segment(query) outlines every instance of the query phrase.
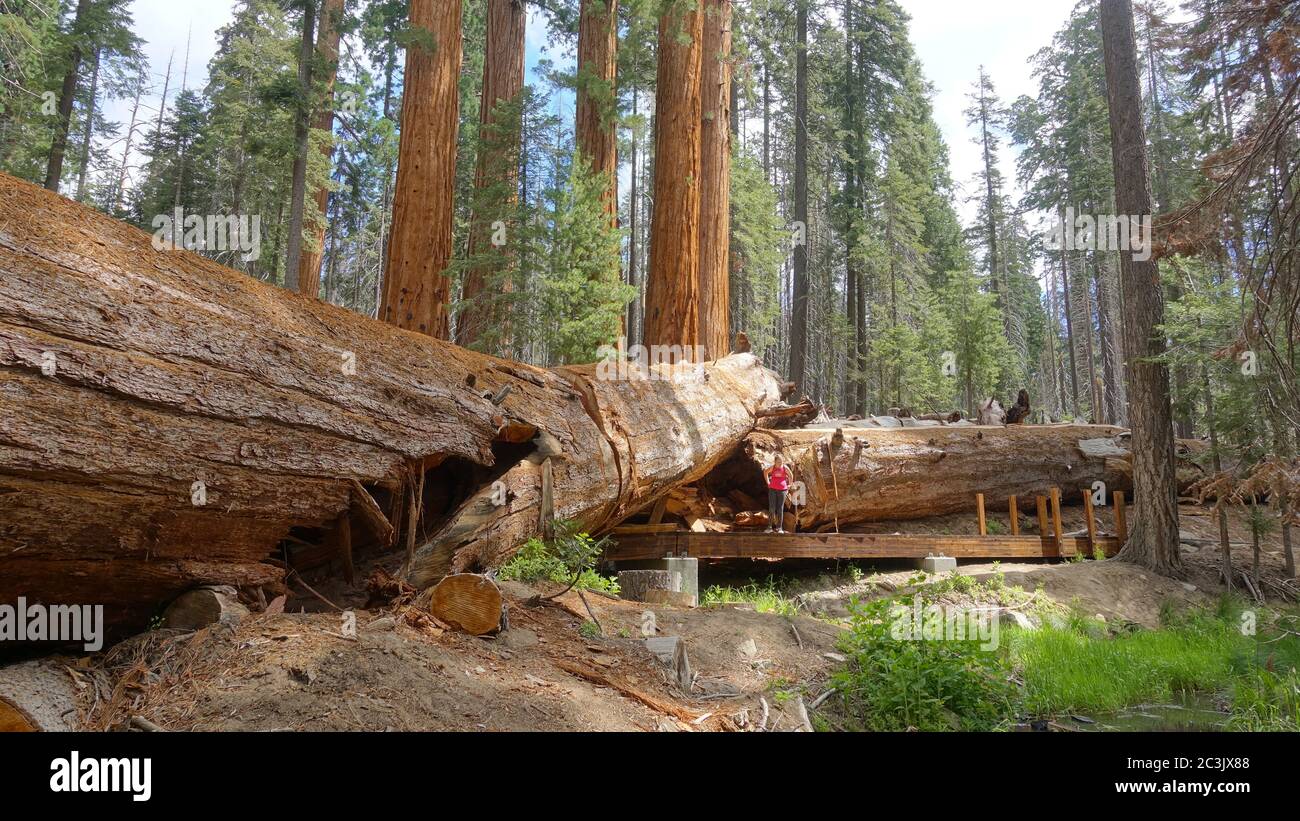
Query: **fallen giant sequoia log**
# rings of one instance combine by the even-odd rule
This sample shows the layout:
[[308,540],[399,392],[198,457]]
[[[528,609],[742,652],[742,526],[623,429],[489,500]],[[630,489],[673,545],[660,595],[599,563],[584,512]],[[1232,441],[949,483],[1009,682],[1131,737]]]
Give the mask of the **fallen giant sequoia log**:
[[[283,583],[289,545],[345,550],[352,544],[416,544],[440,532],[423,550],[416,576],[424,586],[436,581],[435,563],[488,564],[539,531],[544,509],[596,529],[614,524],[678,483],[696,478],[743,441],[761,410],[779,402],[780,385],[747,353],[682,372],[682,381],[596,381],[592,369],[545,370],[474,353],[269,285],[189,252],[154,250],[149,234],[0,173],[0,601],[104,604],[109,625],[139,626],[182,590],[209,583],[273,590]],[[466,507],[485,497],[499,477],[510,492],[483,527],[467,529]]]
[[[799,528],[806,530],[869,521],[913,519],[973,510],[977,493],[983,493],[990,508],[1005,507],[1009,496],[1019,495],[1021,511],[1033,515],[1033,494],[1045,495],[1055,486],[1065,499],[1077,499],[1098,480],[1105,483],[1107,492],[1134,490],[1126,430],[1111,426],[1070,424],[1045,426],[988,426],[904,428],[845,428],[838,430],[757,430],[749,436],[744,449],[703,482],[709,488],[753,487],[776,453],[782,453],[806,487],[807,504],[799,513]],[[1201,447],[1200,442],[1180,441],[1179,485],[1185,488],[1202,476],[1200,469],[1186,457]]]

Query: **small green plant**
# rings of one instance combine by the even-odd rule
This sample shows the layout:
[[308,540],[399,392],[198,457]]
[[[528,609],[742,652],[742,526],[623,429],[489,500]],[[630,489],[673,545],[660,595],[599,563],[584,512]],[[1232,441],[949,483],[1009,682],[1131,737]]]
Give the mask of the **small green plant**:
[[1103,561],[1107,558],[1104,551],[1102,547],[1098,545],[1094,547],[1092,558],[1096,561]]
[[992,519],[986,520],[986,530],[989,535],[999,535],[1007,531],[1000,521]]
[[580,636],[587,639],[592,639],[602,637],[602,632],[600,627],[596,622],[588,620],[583,622],[578,631]]
[[574,587],[581,590],[590,589],[617,595],[619,591],[617,582],[596,572],[594,566],[610,543],[608,536],[596,541],[572,522],[560,521],[555,523],[555,537],[548,543],[538,538],[529,539],[501,569],[499,578],[524,582],[549,581]]
[[863,570],[858,565],[850,565],[848,569],[848,574],[851,581],[854,585],[859,585],[863,580],[865,575]]

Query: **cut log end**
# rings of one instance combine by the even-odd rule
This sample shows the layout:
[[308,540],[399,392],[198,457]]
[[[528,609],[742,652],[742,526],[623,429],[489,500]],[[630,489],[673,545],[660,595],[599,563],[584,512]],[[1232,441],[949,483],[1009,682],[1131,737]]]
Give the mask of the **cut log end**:
[[503,598],[498,587],[487,577],[475,574],[457,574],[448,576],[434,586],[430,594],[430,612],[442,621],[472,635],[484,635],[497,629],[501,622]]

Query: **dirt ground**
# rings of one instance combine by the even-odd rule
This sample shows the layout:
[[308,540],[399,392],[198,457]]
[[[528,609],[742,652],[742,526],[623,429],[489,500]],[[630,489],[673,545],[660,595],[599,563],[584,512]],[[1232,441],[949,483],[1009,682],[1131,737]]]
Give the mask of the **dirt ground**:
[[[313,585],[321,595],[292,599],[288,609],[316,611],[253,615],[234,628],[218,625],[187,635],[159,629],[130,639],[98,657],[69,664],[84,700],[87,729],[125,729],[136,717],[171,730],[725,731],[767,729],[790,730],[803,725],[796,703],[812,704],[838,663],[836,644],[849,598],[881,586],[901,588],[914,581],[917,572],[896,561],[854,572],[830,562],[803,569],[771,564],[750,568],[753,578],[783,572],[786,592],[800,604],[801,616],[758,613],[749,605],[691,609],[636,603],[590,593],[585,596],[604,633],[590,638],[579,633],[588,611],[574,592],[561,596],[558,606],[528,607],[533,588],[515,583],[501,583],[509,608],[510,631],[482,639],[437,627],[417,610],[363,609],[365,595],[334,580]],[[1156,628],[1163,603],[1206,604],[1219,594],[1217,546],[1195,540],[1218,538],[1215,517],[1183,508],[1187,580],[1171,580],[1119,562],[964,564],[956,572],[982,577],[1001,571],[1007,582],[1066,605]],[[684,691],[640,639],[647,612],[653,613],[656,635],[683,638],[694,677],[689,693]],[[1229,526],[1237,565],[1249,567],[1252,553],[1244,520],[1235,516]],[[961,532],[970,516],[909,524],[907,532]],[[1282,553],[1274,535],[1263,547],[1264,573],[1281,573]],[[342,614],[322,603],[324,597],[356,613],[356,637],[348,637]],[[701,585],[726,580],[732,570],[704,569]],[[1082,525],[1082,511],[1066,510],[1066,527]]]

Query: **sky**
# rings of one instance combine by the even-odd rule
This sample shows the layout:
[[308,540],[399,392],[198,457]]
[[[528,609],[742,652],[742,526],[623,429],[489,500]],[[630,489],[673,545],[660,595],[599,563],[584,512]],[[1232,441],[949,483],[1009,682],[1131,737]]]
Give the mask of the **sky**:
[[[927,77],[935,87],[934,115],[950,149],[952,176],[959,186],[958,211],[966,222],[974,216],[975,206],[965,195],[981,162],[980,149],[971,141],[973,133],[965,124],[966,98],[982,64],[987,68],[1003,101],[1009,103],[1019,96],[1037,91],[1029,59],[1063,26],[1076,0],[899,0],[911,17],[911,37]],[[234,0],[203,0],[194,3],[171,0],[135,0],[132,6],[136,32],[145,42],[145,50],[159,90],[169,59],[174,59],[170,102],[180,85],[183,71],[188,88],[200,87],[206,80],[206,68],[217,47],[216,31],[230,20]],[[531,74],[543,55],[562,67],[572,64],[572,55],[547,50],[543,16],[533,9],[528,23],[526,60]],[[109,118],[125,123],[130,118],[130,101],[118,100],[106,106]],[[1002,169],[1007,179],[1014,180],[1014,154],[1008,147],[1002,155]],[[558,114],[572,116],[572,100],[557,96]],[[157,116],[157,96],[141,107]]]

